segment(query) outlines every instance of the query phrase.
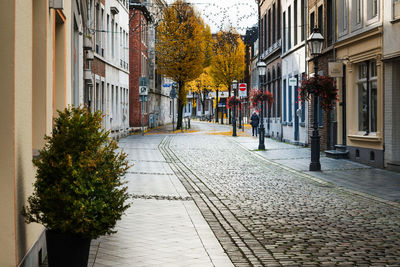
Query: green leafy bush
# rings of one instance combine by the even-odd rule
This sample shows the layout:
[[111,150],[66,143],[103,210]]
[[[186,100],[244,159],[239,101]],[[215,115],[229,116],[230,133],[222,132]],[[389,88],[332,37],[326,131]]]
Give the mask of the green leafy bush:
[[129,167],[126,155],[122,152],[117,153],[118,146],[116,142],[109,138],[109,133],[101,129],[102,117],[100,112],[92,113],[86,108],[69,107],[62,112],[58,112],[59,117],[55,119],[55,124],[51,136],[45,136],[46,144],[39,153],[39,157],[32,161],[37,168],[36,180],[34,184],[34,192],[28,199],[28,205],[22,209],[27,223],[35,222],[43,224],[46,228],[64,233],[71,233],[93,238],[112,233],[116,223],[130,205],[126,203],[129,197],[126,186],[122,179]]

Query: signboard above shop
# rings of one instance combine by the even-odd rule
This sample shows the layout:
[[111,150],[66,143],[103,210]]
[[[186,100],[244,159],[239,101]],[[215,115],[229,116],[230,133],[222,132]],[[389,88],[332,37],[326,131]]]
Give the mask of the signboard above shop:
[[343,63],[339,62],[328,62],[328,72],[329,76],[336,78],[340,78],[343,77]]

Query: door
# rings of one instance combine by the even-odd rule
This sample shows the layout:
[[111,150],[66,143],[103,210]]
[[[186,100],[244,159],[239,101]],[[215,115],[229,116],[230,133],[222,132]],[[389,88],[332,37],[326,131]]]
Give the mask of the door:
[[295,141],[299,141],[299,121],[298,110],[299,106],[298,91],[298,75],[295,75],[296,81],[296,86],[292,87],[293,89],[294,87],[294,114],[295,112],[294,121],[294,139]]

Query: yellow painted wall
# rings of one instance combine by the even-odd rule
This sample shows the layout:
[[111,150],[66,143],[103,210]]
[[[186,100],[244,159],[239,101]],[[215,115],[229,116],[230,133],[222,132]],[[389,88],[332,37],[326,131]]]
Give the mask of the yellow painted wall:
[[16,261],[15,256],[15,242],[14,219],[15,214],[14,209],[14,178],[15,174],[14,163],[14,134],[14,116],[13,112],[14,108],[14,44],[15,34],[14,30],[15,24],[15,6],[13,1],[3,1],[0,11],[0,33],[3,39],[0,46],[0,54],[2,61],[0,65],[0,76],[2,83],[2,87],[0,91],[0,111],[2,115],[1,119],[0,136],[0,204],[0,212],[3,216],[0,216],[0,266],[14,266]]
[[[53,61],[54,10],[48,8],[48,1],[36,0],[28,1],[24,0],[4,1],[0,10],[0,32],[5,41],[0,44],[0,55],[2,59],[0,66],[0,75],[2,82],[2,90],[0,90],[0,110],[2,115],[0,131],[0,213],[0,266],[17,266],[36,241],[44,229],[40,224],[26,224],[21,214],[21,210],[28,197],[32,194],[35,172],[32,162],[33,152],[43,146],[43,134],[51,134],[53,115],[53,106],[58,102],[61,110],[70,100],[70,74],[71,44],[69,15],[65,23],[59,45],[62,49],[58,62]],[[61,62],[62,77],[54,82],[53,77],[60,78],[53,72],[55,64]],[[63,95],[57,96],[53,94],[54,85],[61,82]],[[70,2],[66,1],[64,14],[71,14]]]

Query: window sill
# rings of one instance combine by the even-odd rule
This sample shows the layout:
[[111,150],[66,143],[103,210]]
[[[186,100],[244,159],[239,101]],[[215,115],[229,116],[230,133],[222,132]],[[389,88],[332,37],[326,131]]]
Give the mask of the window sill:
[[287,125],[289,126],[293,126],[293,122],[288,122]]
[[364,135],[359,134],[355,135],[348,135],[348,138],[351,140],[357,141],[374,142],[381,142],[382,140],[383,139],[379,136],[373,135]]
[[394,24],[400,22],[400,17],[396,18],[395,18],[389,22],[392,24]]
[[283,127],[284,126],[287,126],[287,122],[282,122]]
[[301,127],[305,127],[305,123],[303,122],[301,122],[300,125]]

